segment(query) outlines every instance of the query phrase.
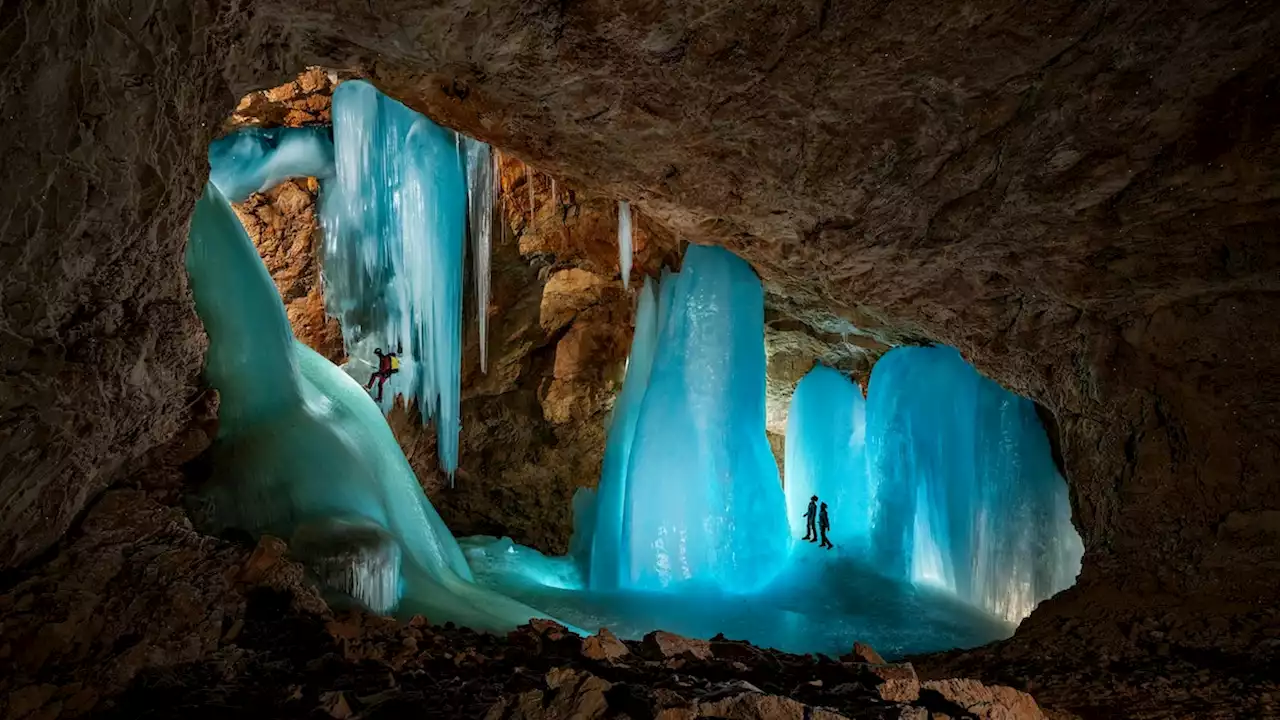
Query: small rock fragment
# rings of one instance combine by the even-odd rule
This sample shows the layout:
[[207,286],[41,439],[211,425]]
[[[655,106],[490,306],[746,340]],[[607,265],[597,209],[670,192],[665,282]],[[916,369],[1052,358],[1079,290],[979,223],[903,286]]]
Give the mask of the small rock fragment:
[[642,652],[648,657],[655,660],[687,657],[702,660],[713,658],[709,641],[688,638],[664,631],[654,631],[644,636],[642,643]]
[[630,654],[628,647],[610,631],[606,628],[601,628],[597,634],[586,638],[582,643],[581,654],[586,658],[599,661],[612,661]]
[[860,642],[855,642],[853,647],[852,654],[855,661],[878,665],[885,664],[885,660],[879,655],[879,653],[870,646]]

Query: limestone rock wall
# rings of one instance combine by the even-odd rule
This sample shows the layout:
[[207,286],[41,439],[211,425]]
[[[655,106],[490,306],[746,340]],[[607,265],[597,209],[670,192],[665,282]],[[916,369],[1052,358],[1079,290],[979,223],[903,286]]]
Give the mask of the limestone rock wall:
[[[689,241],[722,243],[744,254],[780,294],[837,313],[878,318],[890,332],[950,343],[1003,385],[1035,398],[1056,416],[1077,524],[1087,546],[1083,581],[1125,586],[1134,592],[1274,592],[1254,569],[1280,559],[1276,545],[1257,531],[1280,495],[1280,395],[1271,368],[1280,363],[1280,244],[1280,117],[1273,112],[1280,52],[1280,8],[1193,0],[1171,7],[1157,2],[951,5],[912,0],[887,6],[718,2],[645,6],[601,0],[573,5],[472,3],[466,12],[401,2],[370,9],[357,3],[279,2],[280,16],[309,29],[310,57],[333,66],[366,68],[376,82],[408,103],[556,174],[633,201],[639,211]],[[391,29],[409,25],[424,30],[407,43]]]

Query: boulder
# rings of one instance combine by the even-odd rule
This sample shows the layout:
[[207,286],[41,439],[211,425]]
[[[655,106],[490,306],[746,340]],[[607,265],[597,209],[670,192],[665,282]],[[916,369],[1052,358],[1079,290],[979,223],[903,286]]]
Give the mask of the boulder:
[[601,628],[597,634],[584,639],[582,644],[581,653],[586,658],[599,661],[612,661],[630,654],[630,649],[607,628]]
[[707,660],[713,657],[709,642],[704,640],[692,639],[664,631],[654,631],[644,636],[642,643],[642,653],[650,659],[659,660],[682,658],[691,658],[701,660]]
[[959,707],[983,720],[1045,720],[1046,716],[1030,695],[1006,686],[987,686],[976,680],[968,679],[948,679],[935,681],[928,681],[922,684],[921,700],[926,704],[937,701],[938,696],[947,702]]

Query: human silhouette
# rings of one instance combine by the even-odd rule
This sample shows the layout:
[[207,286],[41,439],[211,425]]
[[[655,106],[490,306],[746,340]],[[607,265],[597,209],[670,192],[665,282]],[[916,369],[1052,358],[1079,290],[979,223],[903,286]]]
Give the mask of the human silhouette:
[[371,376],[366,386],[367,391],[371,389],[376,379],[378,383],[376,401],[381,402],[383,395],[383,386],[390,376],[399,372],[400,361],[398,355],[402,348],[398,346],[396,352],[384,354],[381,348],[375,348],[375,354],[379,360],[378,368]]
[[821,509],[819,519],[819,526],[821,533],[821,547],[829,549],[834,547],[832,543],[828,540],[827,534],[830,528],[830,524],[828,514],[828,507],[825,502],[821,504]]
[[805,514],[806,522],[806,534],[803,539],[812,542],[816,542],[818,538],[818,534],[815,526],[818,509],[818,496],[812,496]]

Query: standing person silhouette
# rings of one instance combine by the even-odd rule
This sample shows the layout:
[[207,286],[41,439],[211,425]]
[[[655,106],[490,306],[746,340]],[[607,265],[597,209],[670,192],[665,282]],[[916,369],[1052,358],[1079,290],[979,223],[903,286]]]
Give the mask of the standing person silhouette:
[[821,533],[821,547],[829,549],[834,547],[828,538],[827,534],[830,528],[830,524],[828,514],[828,507],[825,502],[821,504],[821,509],[819,519],[819,526]]
[[815,495],[811,497],[805,516],[806,520],[806,534],[803,539],[812,542],[816,542],[818,538],[818,534],[815,526],[818,509],[818,497]]

